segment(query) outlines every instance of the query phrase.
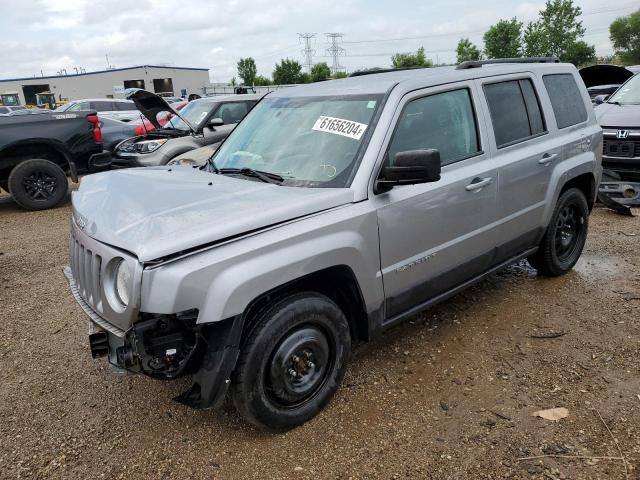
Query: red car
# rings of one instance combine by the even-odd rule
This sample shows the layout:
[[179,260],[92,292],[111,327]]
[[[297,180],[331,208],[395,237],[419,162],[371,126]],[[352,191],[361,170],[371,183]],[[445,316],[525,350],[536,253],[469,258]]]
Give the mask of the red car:
[[[133,131],[135,135],[145,135],[156,128],[153,125],[149,120],[145,119],[141,122],[138,122]],[[158,123],[163,126],[172,118],[173,114],[167,112],[163,112],[157,115]],[[170,106],[177,111],[179,111],[189,103],[186,101],[175,102]]]

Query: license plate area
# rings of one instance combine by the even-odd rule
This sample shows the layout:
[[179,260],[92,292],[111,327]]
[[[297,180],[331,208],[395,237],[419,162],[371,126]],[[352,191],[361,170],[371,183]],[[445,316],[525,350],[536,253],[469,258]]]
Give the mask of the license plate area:
[[99,331],[89,335],[89,343],[92,357],[95,358],[106,356],[109,354],[109,344],[108,333],[105,331]]

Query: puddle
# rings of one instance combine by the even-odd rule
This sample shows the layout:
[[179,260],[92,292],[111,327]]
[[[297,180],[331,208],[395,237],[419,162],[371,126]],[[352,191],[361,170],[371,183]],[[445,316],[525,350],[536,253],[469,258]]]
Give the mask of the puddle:
[[615,276],[621,272],[626,262],[623,258],[615,256],[605,256],[587,255],[583,254],[577,263],[574,267],[574,271],[581,275],[592,276],[594,275],[611,277]]

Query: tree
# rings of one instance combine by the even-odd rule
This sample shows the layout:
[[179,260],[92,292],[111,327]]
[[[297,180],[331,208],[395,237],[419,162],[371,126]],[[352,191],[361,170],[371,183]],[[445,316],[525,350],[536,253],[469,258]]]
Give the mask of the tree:
[[393,68],[422,67],[429,67],[433,65],[430,59],[426,59],[424,47],[420,47],[415,54],[409,53],[397,53],[393,55],[391,59]]
[[329,79],[331,76],[331,70],[325,62],[321,62],[313,66],[311,70],[311,78],[313,82],[323,81]]
[[522,30],[523,24],[514,17],[510,20],[500,20],[489,28],[483,37],[484,43],[484,53],[487,58],[514,58],[522,56]]
[[577,66],[583,66],[587,64],[592,63],[596,60],[595,47],[583,41],[578,41],[570,45],[569,45],[564,55],[563,60],[567,62],[572,63]]
[[268,78],[261,75],[257,75],[254,80],[254,85],[257,86],[267,86],[272,84],[271,80]]
[[335,73],[332,78],[334,79],[338,79],[347,78],[348,76],[347,72],[339,71]]
[[612,22],[609,28],[610,34],[610,38],[617,55],[624,64],[631,65],[640,64],[640,9],[630,15],[618,18]]
[[302,67],[300,63],[294,60],[286,59],[282,59],[280,63],[276,63],[275,68],[272,74],[274,84],[278,85],[293,84],[300,83],[302,71]]
[[457,59],[457,63],[461,63],[466,61],[481,60],[481,53],[479,49],[467,38],[461,38],[458,43],[456,50]]
[[238,75],[242,80],[244,85],[253,86],[254,84],[257,71],[256,64],[253,58],[250,57],[246,58],[242,58],[238,61],[237,68]]
[[[547,0],[544,10],[540,11],[538,20],[528,24],[524,34],[525,52],[527,56],[556,56],[562,61],[571,61],[575,59],[581,60],[584,56],[589,56],[589,51],[592,47],[581,41],[585,31],[579,18],[582,13],[581,8],[573,5],[573,0]],[[595,53],[591,56],[595,58]]]
[[306,72],[302,72],[299,78],[299,82],[297,83],[302,83],[304,84],[313,82],[310,74]]

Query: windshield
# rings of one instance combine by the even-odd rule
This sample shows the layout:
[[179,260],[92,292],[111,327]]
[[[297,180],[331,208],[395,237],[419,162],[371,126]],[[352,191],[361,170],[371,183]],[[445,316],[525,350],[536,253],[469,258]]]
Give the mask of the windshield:
[[608,101],[611,103],[618,103],[622,105],[627,104],[631,105],[636,104],[640,104],[640,74],[637,74],[620,87]]
[[358,152],[364,140],[367,129],[372,128],[371,121],[382,97],[381,95],[351,95],[338,97],[267,98],[256,105],[222,145],[213,159],[217,168],[249,168],[282,176],[287,185],[314,187],[344,187],[348,185]]
[[[184,118],[196,129],[200,126],[217,105],[217,103],[209,101],[192,101],[180,110],[180,116]],[[164,128],[174,128],[180,130],[190,130],[189,126],[179,117],[174,116],[165,124]]]

